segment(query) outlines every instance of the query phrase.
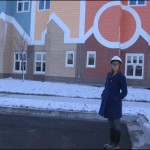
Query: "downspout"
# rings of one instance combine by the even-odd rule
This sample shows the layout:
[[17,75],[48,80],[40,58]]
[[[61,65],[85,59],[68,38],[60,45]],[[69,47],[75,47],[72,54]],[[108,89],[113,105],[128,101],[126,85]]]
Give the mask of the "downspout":
[[120,44],[121,40],[121,25],[122,11],[122,4],[120,0],[120,8],[119,15],[119,19],[118,32],[118,36],[119,50],[119,57],[121,54],[121,42]]
[[120,55],[120,23],[119,26],[119,33],[118,37],[119,47],[119,57]]

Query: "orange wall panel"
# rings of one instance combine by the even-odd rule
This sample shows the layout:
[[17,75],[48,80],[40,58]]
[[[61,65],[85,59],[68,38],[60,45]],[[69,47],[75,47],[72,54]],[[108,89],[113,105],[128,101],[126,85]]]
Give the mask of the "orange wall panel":
[[70,30],[71,32],[71,37],[75,37],[75,38],[79,36],[79,28],[80,10],[80,1],[50,1],[50,9],[45,11],[38,11],[38,2],[37,0],[36,6],[36,10],[35,33],[35,38],[36,40],[41,39],[41,34],[47,27],[47,23],[50,15],[54,12],[58,15],[58,16],[66,25]]
[[121,18],[120,23],[120,39],[121,43],[127,42],[133,35],[135,31],[136,27],[135,19],[134,18],[129,12],[122,10]]
[[93,25],[94,19],[96,14],[101,7],[105,4],[109,2],[110,1],[86,1],[86,10],[85,25],[85,34]]
[[146,6],[142,6],[132,7],[138,14],[140,17],[142,23],[142,27],[149,35],[150,33],[150,14],[149,16],[150,12],[150,1],[147,1],[147,5]]
[[121,11],[120,6],[116,6],[108,8],[106,11],[105,10],[99,20],[99,28],[100,32],[104,38],[112,42],[117,42],[119,38],[119,34],[120,18]]

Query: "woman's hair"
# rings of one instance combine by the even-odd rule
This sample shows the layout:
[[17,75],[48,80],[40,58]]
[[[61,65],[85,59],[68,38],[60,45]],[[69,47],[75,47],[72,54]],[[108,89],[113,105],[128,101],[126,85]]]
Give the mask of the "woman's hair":
[[[118,73],[122,74],[122,62],[121,64],[118,60],[119,67],[117,73]],[[111,71],[112,75],[114,72],[114,70],[112,68]]]

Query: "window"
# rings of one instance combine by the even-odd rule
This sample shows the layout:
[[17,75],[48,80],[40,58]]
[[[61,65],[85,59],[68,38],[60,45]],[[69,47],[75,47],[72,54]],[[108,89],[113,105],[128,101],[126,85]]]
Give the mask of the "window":
[[94,51],[89,51],[88,50],[87,55],[86,67],[91,68],[95,68],[96,66],[96,52]]
[[30,5],[30,1],[28,0],[18,0],[17,3],[17,12],[29,12]]
[[65,66],[68,67],[74,67],[74,51],[66,51],[66,59]]
[[125,73],[127,78],[136,79],[143,79],[144,63],[144,54],[126,54],[126,66]]
[[20,73],[24,70],[26,72],[27,56],[26,52],[21,53],[23,52],[15,52],[14,55],[14,72],[20,72]]
[[39,1],[38,5],[39,3],[38,8],[40,10],[46,10],[50,8],[50,0],[39,0]]
[[36,52],[35,55],[35,73],[40,73],[41,74],[45,73],[46,63],[46,53],[44,52]]
[[146,6],[146,0],[129,0],[128,3],[130,6],[144,6],[142,5]]

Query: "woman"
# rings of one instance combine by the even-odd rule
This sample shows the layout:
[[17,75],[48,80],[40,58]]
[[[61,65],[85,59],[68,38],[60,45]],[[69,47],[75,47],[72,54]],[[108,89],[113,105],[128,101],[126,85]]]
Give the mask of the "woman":
[[103,116],[104,118],[108,118],[109,125],[110,129],[110,144],[106,144],[105,143],[104,148],[109,149],[119,149],[119,145],[121,134],[121,122],[120,118],[122,117],[122,100],[127,94],[127,88],[126,79],[121,70],[122,65],[122,61],[120,57],[116,56],[114,56],[111,60],[111,68],[112,68],[111,72],[107,74],[106,82],[105,83],[105,87],[101,95],[102,99],[100,108],[99,113],[99,115]]

